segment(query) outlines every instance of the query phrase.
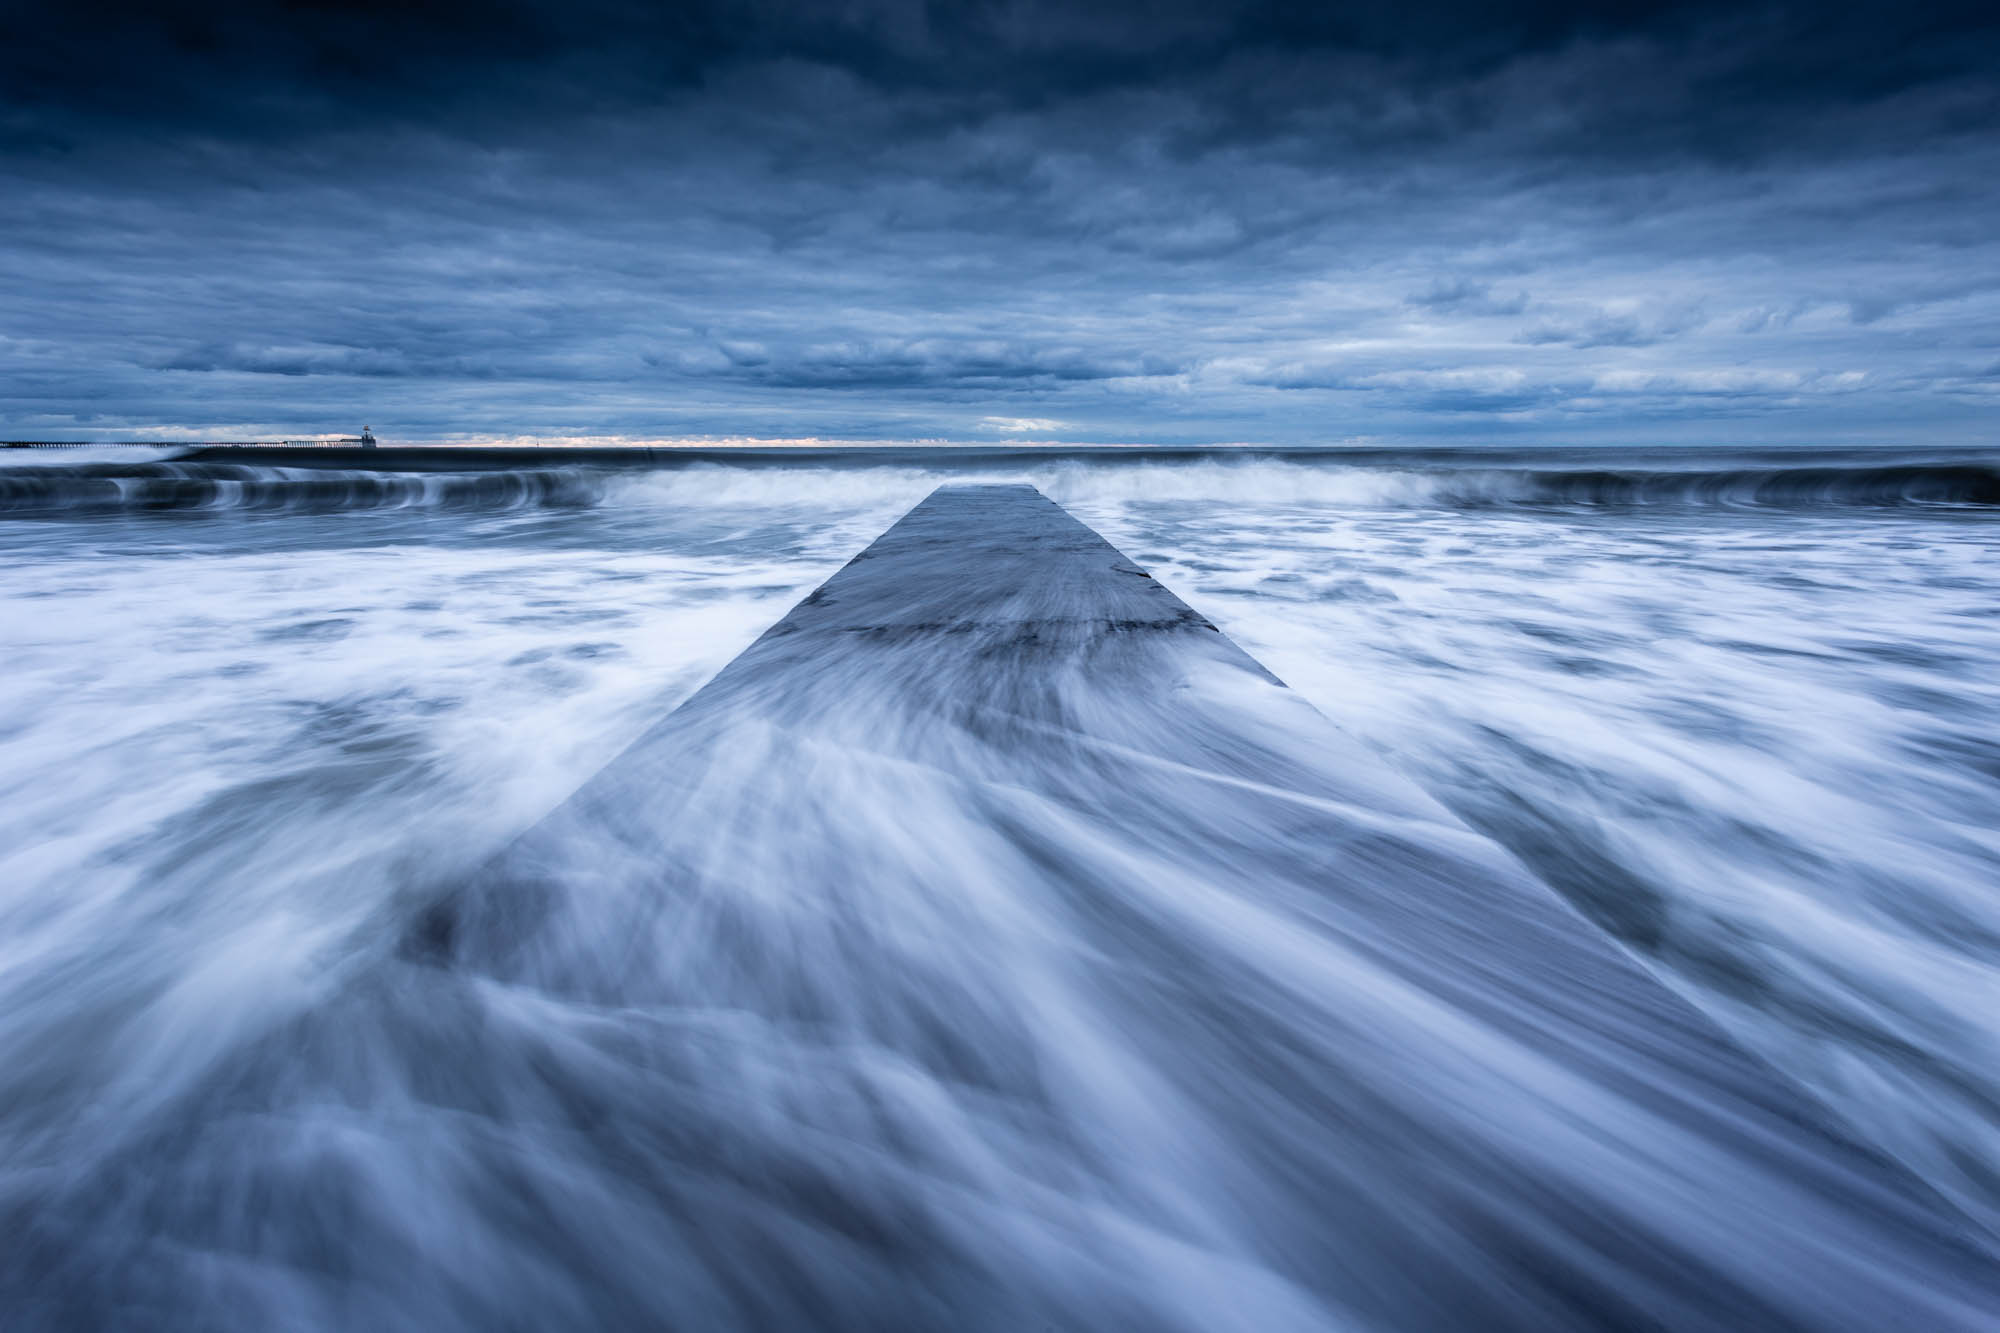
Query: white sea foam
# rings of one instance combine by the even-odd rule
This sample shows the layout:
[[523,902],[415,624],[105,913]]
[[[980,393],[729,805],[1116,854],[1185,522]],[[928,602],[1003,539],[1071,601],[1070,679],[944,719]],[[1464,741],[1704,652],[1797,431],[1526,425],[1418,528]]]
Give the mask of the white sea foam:
[[[1011,891],[1022,831],[1130,889],[1091,929],[1136,928],[1184,974],[1205,959],[1271,997],[1265,1058],[1375,1050],[1380,1089],[1399,1089],[1391,1030],[1444,1030],[1391,982],[1294,931],[1270,905],[1181,876],[1169,856],[1110,840],[997,780],[979,794],[855,754],[806,754],[787,783],[841,782],[905,896],[881,904],[859,874],[838,901],[800,890],[825,842],[764,827],[744,897],[665,941],[629,929],[645,905],[608,896],[549,950],[660,948],[589,994],[487,976],[444,987],[395,963],[426,898],[535,822],[941,480],[1032,480],[1173,588],[1392,768],[1500,844],[1743,1041],[1988,1226],[2000,1224],[2000,747],[2000,528],[1980,509],[1830,505],[1823,477],[1784,490],[1748,462],[1633,507],[1562,498],[1514,464],[1008,461],[952,472],[915,464],[593,472],[559,489],[431,477],[293,505],[286,478],[228,477],[161,514],[103,505],[0,524],[0,1208],[22,1328],[169,1293],[149,1319],[192,1327],[472,1327],[531,1317],[613,1323],[670,1289],[690,1325],[752,1324],[729,1247],[808,1215],[849,1224],[791,1248],[815,1266],[765,1279],[832,1327],[865,1278],[851,1254],[916,1234],[1007,1260],[1022,1283],[1086,1309],[1189,1327],[1411,1327],[1390,1297],[1335,1309],[1280,1275],[1272,1254],[1343,1262],[1305,1217],[1259,1212],[1232,1124],[1228,1045],[1161,1052],[1107,948],[1078,961],[1078,904]],[[657,1203],[604,1165],[690,1161],[718,1154],[758,1183],[663,1231]],[[1579,1114],[1551,1070],[1548,1105],[1495,1118],[1480,1084],[1402,1086],[1413,1122],[1489,1115],[1493,1142],[1532,1161],[1537,1118]],[[1619,1190],[1695,1252],[1722,1230],[1610,1146],[1588,1161],[1547,1163]],[[927,997],[951,1079],[814,1012],[922,1014]],[[1239,1102],[1300,1139],[1270,1147],[1339,1169],[1340,1129]],[[1495,1250],[1457,1255],[1468,1273],[1548,1218],[1526,1199],[1487,1200]],[[909,1324],[941,1326],[969,1291],[910,1291]],[[850,932],[893,941],[894,967],[855,968]],[[1064,1114],[1053,1120],[1006,1095],[1031,1084]],[[1382,1027],[1301,998],[1340,994]],[[740,765],[783,739],[745,732]],[[1646,1293],[1606,1294],[1608,1320]],[[1865,495],[1906,494],[1902,472]]]

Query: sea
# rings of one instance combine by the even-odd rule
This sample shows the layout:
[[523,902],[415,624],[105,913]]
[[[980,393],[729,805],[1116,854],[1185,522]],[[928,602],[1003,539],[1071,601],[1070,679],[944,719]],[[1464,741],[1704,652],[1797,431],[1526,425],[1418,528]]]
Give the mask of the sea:
[[[1438,1310],[1302,1273],[1256,1210],[1255,1156],[1203,1157],[1221,1103],[1186,1090],[1255,1076],[1225,1042],[1165,1051],[1090,1008],[1088,970],[1141,964],[1064,949],[1061,904],[987,872],[985,831],[935,811],[906,838],[1038,950],[1038,1020],[963,1002],[1021,991],[1018,951],[953,948],[957,978],[897,982],[898,1001],[972,1048],[1003,1039],[1049,1070],[1089,1057],[1131,1071],[1129,1119],[1107,1098],[1052,1102],[1032,1132],[1036,1169],[1013,1167],[1025,1129],[986,1092],[859,1042],[799,1052],[730,985],[633,983],[577,998],[483,976],[415,983],[407,942],[436,885],[466,882],[938,486],[1029,482],[1207,618],[1369,756],[1519,866],[1854,1137],[1912,1174],[1976,1247],[2000,1239],[2000,449],[1506,446],[1423,449],[862,448],[434,458],[407,471],[136,447],[0,450],[0,1324],[10,1329],[1113,1327],[1396,1329],[1453,1326]],[[1491,1274],[1490,1327],[1642,1326],[1610,1289],[1630,1278],[1581,1256],[1562,1300],[1507,1276],[1557,1201],[1490,1211],[1437,1244],[1459,1274]],[[983,1320],[922,1249],[940,1218],[960,1227],[953,1263],[1010,1292],[1038,1323]],[[846,931],[920,937],[934,917],[859,873],[840,898]],[[653,1181],[697,1148],[661,1146],[692,1106],[722,1125],[698,1151],[731,1160],[661,1202]],[[1141,1209],[1064,1154],[1081,1142],[1173,1203]],[[793,951],[799,982],[865,989],[842,954]],[[905,1287],[841,1285],[856,1246]],[[1286,1040],[1301,1061],[1332,1036],[1298,1017]],[[1249,960],[1302,946],[1273,934],[1228,943]],[[1339,1164],[1344,1130],[1332,1122],[1305,1150]],[[1328,1216],[1329,1246],[1369,1222]],[[754,1244],[740,1192],[760,1181]]]

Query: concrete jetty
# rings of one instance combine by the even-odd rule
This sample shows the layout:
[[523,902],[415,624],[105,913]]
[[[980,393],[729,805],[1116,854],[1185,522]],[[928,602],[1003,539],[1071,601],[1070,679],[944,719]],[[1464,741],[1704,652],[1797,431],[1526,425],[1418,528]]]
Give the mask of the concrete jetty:
[[[412,963],[479,975],[582,1013],[651,1015],[623,1058],[673,1070],[687,1095],[662,1111],[658,1142],[616,1144],[639,1192],[717,1235],[703,1263],[737,1272],[748,1323],[902,1328],[946,1311],[956,1327],[1291,1327],[1346,1320],[1403,1328],[1991,1328],[2000,1308],[1990,1245],[1908,1171],[1853,1139],[1798,1087],[1744,1051],[1518,864],[1354,742],[1141,568],[1030,486],[939,489],[487,867],[424,911],[404,950]],[[1147,1295],[1103,1277],[1148,1266],[1188,1275]],[[576,1133],[603,1134],[578,1095]]]

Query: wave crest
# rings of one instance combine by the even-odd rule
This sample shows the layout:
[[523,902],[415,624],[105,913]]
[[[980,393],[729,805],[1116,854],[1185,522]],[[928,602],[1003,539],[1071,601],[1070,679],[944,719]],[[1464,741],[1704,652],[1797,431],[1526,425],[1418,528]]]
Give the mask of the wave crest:
[[506,510],[615,504],[714,507],[825,503],[831,496],[858,504],[912,502],[938,483],[1030,481],[1059,502],[1205,501],[1318,504],[1367,509],[1607,508],[1660,507],[1758,509],[2000,507],[2000,465],[1934,461],[1659,468],[1362,462],[1325,455],[1175,456],[1166,453],[1020,458],[939,454],[914,463],[905,449],[895,457],[842,462],[671,460],[631,468],[559,462],[485,470],[407,471],[159,460],[128,462],[79,461],[67,466],[0,467],[0,515],[56,517],[113,513],[323,512],[366,509]]

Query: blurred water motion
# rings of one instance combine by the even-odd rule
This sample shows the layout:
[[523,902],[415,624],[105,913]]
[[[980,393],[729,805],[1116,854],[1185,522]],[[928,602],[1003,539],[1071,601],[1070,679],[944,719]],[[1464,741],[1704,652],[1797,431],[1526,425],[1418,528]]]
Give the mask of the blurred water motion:
[[[2000,626],[1983,464],[1872,457],[1847,477],[1727,459],[1682,482],[1480,457],[1407,467],[1317,459],[988,462],[954,471],[896,456],[856,465],[493,478],[235,477],[172,462],[41,470],[15,487],[1,592],[14,690],[0,702],[0,1203],[9,1327],[1531,1327],[1978,1327],[1992,1319],[1989,1228],[2000,1214],[1994,1035]],[[1349,731],[1344,738],[1193,624],[1165,682],[1154,654],[1102,653],[1037,696],[963,633],[924,652],[812,657],[791,696],[727,672],[697,710],[659,719],[940,481],[1027,479],[1068,505]],[[1611,938],[1832,1112],[1823,1116],[1634,970]],[[972,593],[979,568],[936,570]]]

